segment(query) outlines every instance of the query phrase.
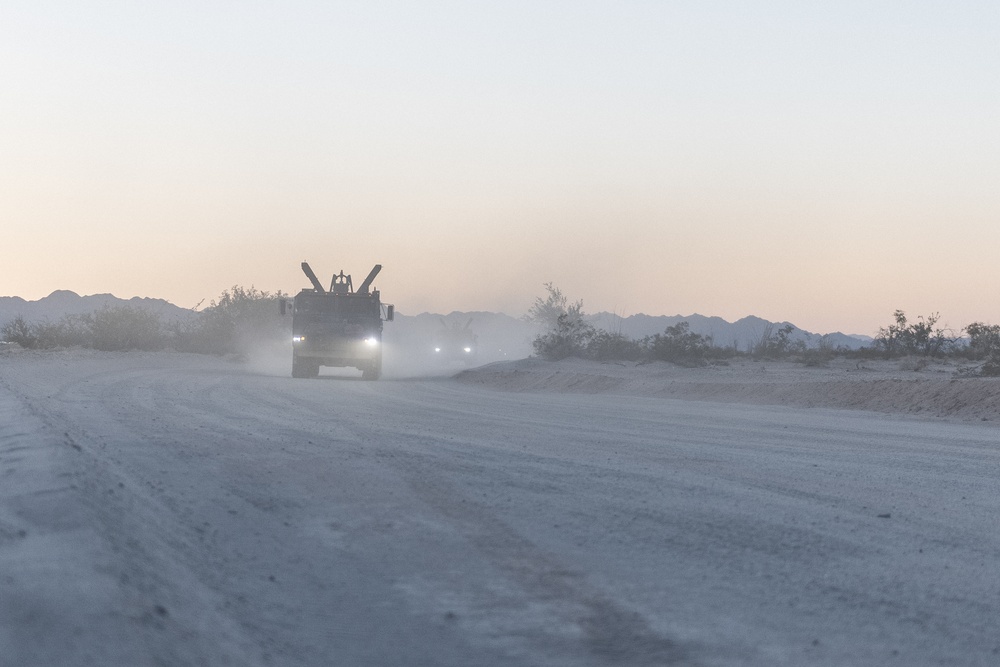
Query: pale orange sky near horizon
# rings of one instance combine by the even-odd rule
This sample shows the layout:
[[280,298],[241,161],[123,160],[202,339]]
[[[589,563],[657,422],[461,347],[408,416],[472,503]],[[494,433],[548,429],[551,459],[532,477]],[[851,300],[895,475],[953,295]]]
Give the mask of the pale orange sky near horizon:
[[341,269],[362,278],[376,262],[384,267],[375,285],[404,313],[486,310],[521,315],[550,280],[589,312],[716,315],[732,321],[751,314],[818,332],[874,333],[898,307],[914,317],[940,311],[943,324],[958,328],[973,321],[1000,323],[997,250],[1000,246],[1000,6],[986,2],[877,4],[865,2],[671,3],[624,2],[382,3],[300,1],[250,8],[241,3],[4,3],[0,8],[0,295],[37,299],[55,290],[162,298],[189,308],[235,284],[293,293],[307,284],[298,264],[307,259],[324,281]]

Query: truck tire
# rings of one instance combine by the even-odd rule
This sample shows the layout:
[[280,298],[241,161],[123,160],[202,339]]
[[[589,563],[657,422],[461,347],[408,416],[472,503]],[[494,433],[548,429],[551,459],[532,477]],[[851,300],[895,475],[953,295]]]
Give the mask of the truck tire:
[[292,367],[292,378],[314,378],[318,376],[319,364],[310,360],[303,359],[293,356]]
[[371,381],[380,379],[382,367],[381,354],[377,358],[372,360],[367,367],[362,370],[362,379]]

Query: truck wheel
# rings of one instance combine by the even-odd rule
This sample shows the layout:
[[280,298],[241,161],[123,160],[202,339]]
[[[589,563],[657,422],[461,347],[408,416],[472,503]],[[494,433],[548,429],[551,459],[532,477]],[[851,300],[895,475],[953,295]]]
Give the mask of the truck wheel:
[[308,360],[303,359],[301,360],[296,357],[293,357],[292,368],[292,378],[313,378],[318,376],[319,364]]
[[381,359],[375,359],[366,368],[362,370],[362,380],[378,380],[381,375]]

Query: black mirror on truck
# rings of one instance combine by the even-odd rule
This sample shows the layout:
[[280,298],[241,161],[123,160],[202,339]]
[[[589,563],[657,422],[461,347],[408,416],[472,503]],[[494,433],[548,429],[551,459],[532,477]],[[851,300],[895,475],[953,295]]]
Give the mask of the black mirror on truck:
[[386,321],[393,321],[394,317],[394,305],[388,304],[386,306]]

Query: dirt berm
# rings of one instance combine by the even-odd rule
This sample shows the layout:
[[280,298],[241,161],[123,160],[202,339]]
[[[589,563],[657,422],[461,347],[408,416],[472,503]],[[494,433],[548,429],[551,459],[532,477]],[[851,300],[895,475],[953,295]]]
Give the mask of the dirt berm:
[[464,371],[456,376],[457,381],[505,391],[522,392],[609,393],[703,401],[850,409],[985,421],[1000,421],[1000,378],[968,377],[969,365],[951,362],[834,360],[824,367],[807,367],[796,363],[742,361],[696,368],[685,368],[663,362],[645,363],[603,363],[574,359],[552,362],[534,359],[500,362]]

